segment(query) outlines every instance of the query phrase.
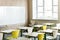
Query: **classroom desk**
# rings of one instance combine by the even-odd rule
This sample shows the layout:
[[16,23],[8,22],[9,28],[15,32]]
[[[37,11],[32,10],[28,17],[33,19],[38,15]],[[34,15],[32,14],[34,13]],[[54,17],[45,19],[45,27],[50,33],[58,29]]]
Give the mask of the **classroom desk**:
[[40,30],[37,32],[41,32],[45,33],[45,35],[44,40],[46,40],[46,34],[48,33],[52,33],[54,31],[50,29],[46,29],[48,30]]
[[3,33],[3,40],[5,40],[4,35],[12,32],[12,31],[16,31],[11,29],[9,30],[0,31],[0,33]]
[[59,29],[60,31],[60,27],[52,27],[52,29],[58,30],[57,36],[58,34],[58,39],[60,40],[60,34]]
[[[18,27],[20,28],[17,28],[21,30],[21,38],[22,36],[22,30],[28,30],[31,28],[32,29],[34,28],[32,27]],[[31,29],[30,31],[32,31]]]
[[45,23],[43,24],[49,26],[49,29],[51,29],[51,26],[55,24],[53,23]]
[[33,25],[32,27],[34,28],[33,31],[36,32],[39,30],[41,30],[39,29],[43,27],[43,25]]
[[42,34],[43,33],[33,32],[31,33],[24,33],[22,34],[30,37],[31,37],[35,38],[33,39],[36,40],[36,37],[38,37],[38,34]]

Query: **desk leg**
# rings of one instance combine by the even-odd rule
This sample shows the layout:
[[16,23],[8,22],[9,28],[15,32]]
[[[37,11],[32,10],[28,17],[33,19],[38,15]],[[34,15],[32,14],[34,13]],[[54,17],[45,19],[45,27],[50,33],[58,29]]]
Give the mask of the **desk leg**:
[[3,40],[7,40],[5,38],[5,33],[3,33]]
[[4,40],[4,32],[3,34],[3,40]]
[[45,32],[44,39],[45,40],[46,40],[46,34]]
[[36,40],[36,37],[34,37],[34,40]]
[[22,38],[22,28],[21,31],[21,35],[20,35]]

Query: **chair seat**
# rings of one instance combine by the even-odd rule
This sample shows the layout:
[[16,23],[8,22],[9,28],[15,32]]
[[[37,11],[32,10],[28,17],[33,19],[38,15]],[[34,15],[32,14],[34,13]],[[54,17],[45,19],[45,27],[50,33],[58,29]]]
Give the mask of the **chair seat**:
[[19,35],[20,31],[21,30],[16,29],[14,32],[13,30],[10,37],[9,35],[6,39],[10,40],[10,39],[14,38],[17,39]]
[[13,36],[9,36],[8,38],[7,36],[7,39],[11,39],[12,37]]
[[8,36],[10,37],[5,38],[9,40],[10,39],[18,39],[16,38],[11,37],[13,36]]
[[48,36],[45,38],[50,39],[56,39],[52,36]]

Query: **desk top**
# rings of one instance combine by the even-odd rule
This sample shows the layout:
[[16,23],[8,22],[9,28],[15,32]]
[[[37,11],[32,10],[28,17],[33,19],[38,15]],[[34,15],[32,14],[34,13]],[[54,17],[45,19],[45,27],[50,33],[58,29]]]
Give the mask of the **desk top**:
[[43,23],[46,25],[53,25],[55,23]]
[[37,34],[45,34],[43,33],[33,32],[31,33],[23,33],[23,35],[26,35],[36,37],[39,35]]
[[44,25],[35,25],[32,27],[42,27]]
[[32,28],[34,27],[19,27],[19,29],[27,29]]
[[54,31],[52,29],[48,29],[46,30],[40,30],[37,32],[43,32],[52,33]]
[[12,31],[16,31],[12,29],[8,30],[0,31],[0,32],[5,33],[11,33]]
[[60,27],[52,27],[52,29],[55,29],[60,30]]

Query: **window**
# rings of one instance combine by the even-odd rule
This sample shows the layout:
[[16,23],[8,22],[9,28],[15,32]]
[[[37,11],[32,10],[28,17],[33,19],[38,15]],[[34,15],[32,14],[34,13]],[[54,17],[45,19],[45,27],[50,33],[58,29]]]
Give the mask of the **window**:
[[48,20],[58,20],[58,0],[32,0],[32,17],[33,19],[37,19]]

